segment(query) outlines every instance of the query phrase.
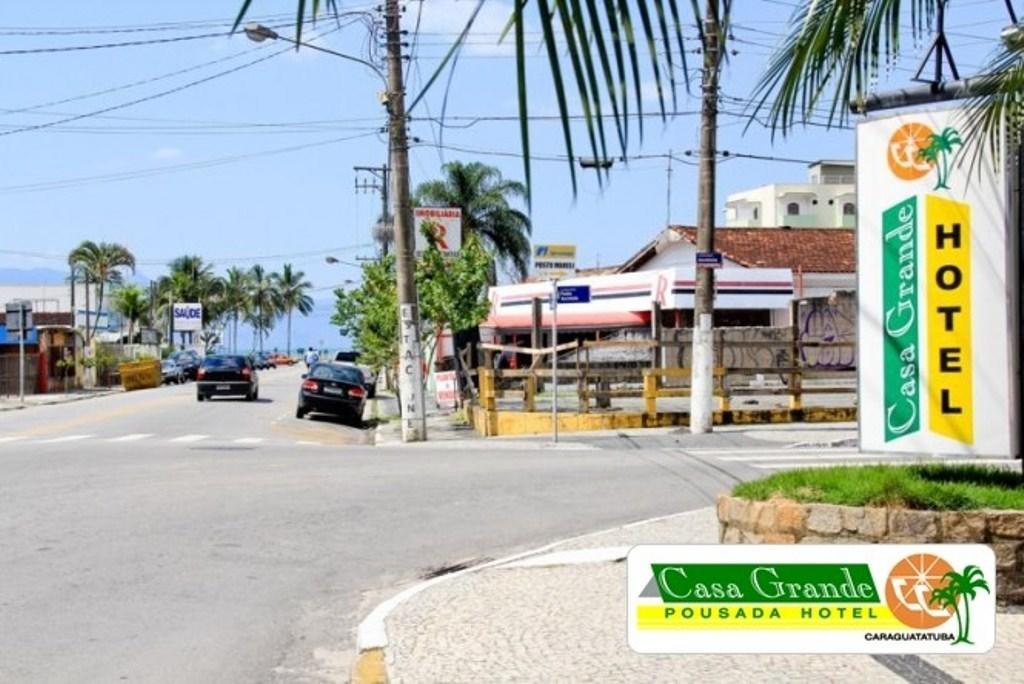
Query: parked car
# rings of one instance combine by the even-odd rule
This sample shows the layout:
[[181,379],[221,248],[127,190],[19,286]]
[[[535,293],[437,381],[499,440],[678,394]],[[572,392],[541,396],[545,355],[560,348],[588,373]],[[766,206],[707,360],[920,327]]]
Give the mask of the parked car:
[[359,352],[351,351],[338,351],[335,356],[335,362],[347,364],[358,368],[364,376],[363,384],[367,392],[367,398],[374,399],[376,392],[377,374],[368,366],[359,364],[358,360],[360,356]]
[[167,358],[178,364],[182,369],[186,379],[195,380],[202,361],[198,353],[192,350],[184,350],[170,354]]
[[303,419],[308,413],[323,413],[338,416],[355,426],[361,426],[367,392],[363,384],[363,376],[358,368],[336,363],[320,362],[313,365],[305,375],[300,389],[296,411],[296,418]]
[[236,355],[216,355],[207,357],[203,360],[197,376],[197,401],[203,401],[214,396],[243,396],[248,402],[258,398],[259,392],[258,374],[246,356]]
[[284,365],[291,366],[298,362],[296,359],[286,354],[276,353],[271,356],[276,365]]
[[167,384],[171,383],[178,384],[184,383],[186,378],[184,370],[176,361],[170,359],[166,359],[161,362],[162,383]]

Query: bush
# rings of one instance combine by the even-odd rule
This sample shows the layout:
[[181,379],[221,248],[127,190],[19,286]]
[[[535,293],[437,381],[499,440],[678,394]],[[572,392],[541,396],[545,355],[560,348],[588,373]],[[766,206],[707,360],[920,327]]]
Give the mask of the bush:
[[754,500],[765,500],[778,496],[806,503],[826,503],[839,505],[893,507],[926,510],[970,510],[983,508],[1024,510],[1024,477],[1018,472],[997,468],[969,465],[928,464],[924,465],[891,465],[845,466],[787,471],[760,480],[738,484],[733,491],[733,495]]

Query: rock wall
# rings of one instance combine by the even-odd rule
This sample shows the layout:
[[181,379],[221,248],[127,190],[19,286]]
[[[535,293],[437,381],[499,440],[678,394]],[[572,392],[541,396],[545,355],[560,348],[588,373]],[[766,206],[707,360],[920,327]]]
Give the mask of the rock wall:
[[997,599],[1006,603],[1024,604],[1024,511],[1006,511],[990,510],[945,512],[882,508],[868,508],[822,504],[803,504],[780,498],[767,501],[755,501],[723,495],[717,501],[721,543],[844,543],[984,543],[992,547],[996,557],[997,583]]

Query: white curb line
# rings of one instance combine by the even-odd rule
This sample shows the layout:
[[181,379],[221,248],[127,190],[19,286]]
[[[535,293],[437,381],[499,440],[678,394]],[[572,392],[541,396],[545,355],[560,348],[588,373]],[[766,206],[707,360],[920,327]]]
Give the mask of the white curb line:
[[[704,508],[653,517],[597,531],[562,539],[536,548],[420,582],[409,587],[379,604],[361,621],[357,629],[357,652],[362,652],[373,649],[385,649],[389,644],[385,622],[388,615],[404,602],[431,587],[467,574],[521,561],[516,567],[531,567],[603,562],[608,562],[624,558],[630,547],[603,547],[595,549],[573,550],[540,555],[560,545],[612,532],[692,514]],[[534,556],[540,556],[529,561],[522,560]]]

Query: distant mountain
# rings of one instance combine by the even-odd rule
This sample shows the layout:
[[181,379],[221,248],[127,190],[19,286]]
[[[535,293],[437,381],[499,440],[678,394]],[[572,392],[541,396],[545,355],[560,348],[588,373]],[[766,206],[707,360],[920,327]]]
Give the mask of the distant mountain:
[[19,269],[15,268],[0,268],[0,283],[9,284],[60,284],[66,282],[68,271],[46,268]]
[[[46,268],[21,269],[17,268],[0,268],[0,284],[37,285],[49,285],[66,283],[69,273],[68,271]],[[128,274],[128,281],[143,286],[147,286],[151,279],[144,274],[137,272],[133,275]]]

